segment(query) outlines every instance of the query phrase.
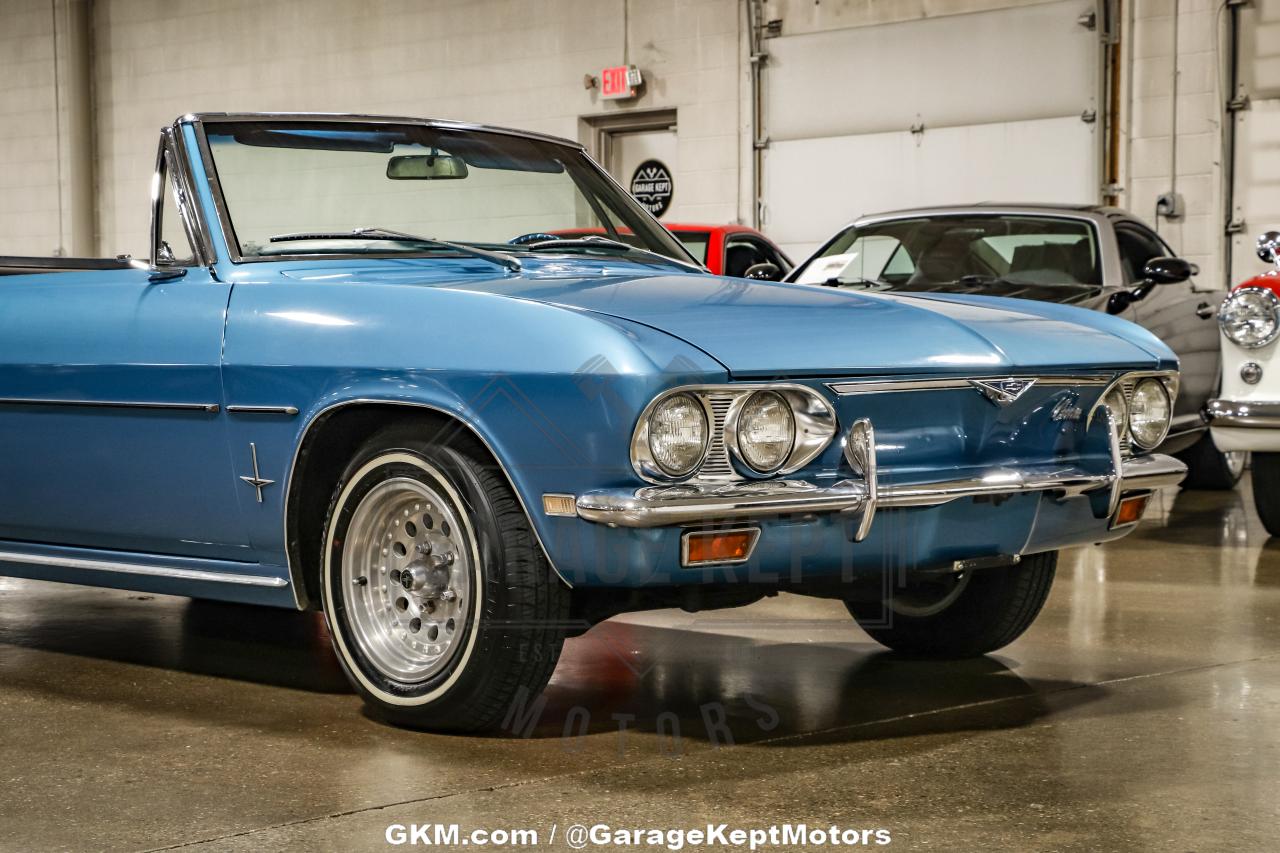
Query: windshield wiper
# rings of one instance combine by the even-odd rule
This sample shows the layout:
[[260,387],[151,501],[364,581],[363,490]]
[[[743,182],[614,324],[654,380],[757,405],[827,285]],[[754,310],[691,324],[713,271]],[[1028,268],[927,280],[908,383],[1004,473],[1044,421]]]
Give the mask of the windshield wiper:
[[519,248],[524,250],[537,251],[558,250],[578,248],[595,249],[606,249],[640,254],[702,272],[702,268],[650,250],[634,246],[624,242],[596,235],[585,235],[587,236],[542,241],[523,245]]
[[435,238],[423,237],[380,227],[362,227],[346,232],[302,232],[276,235],[269,238],[271,243],[308,240],[366,239],[410,242],[453,250],[466,255],[486,260],[517,272],[523,268],[518,258],[508,254]]

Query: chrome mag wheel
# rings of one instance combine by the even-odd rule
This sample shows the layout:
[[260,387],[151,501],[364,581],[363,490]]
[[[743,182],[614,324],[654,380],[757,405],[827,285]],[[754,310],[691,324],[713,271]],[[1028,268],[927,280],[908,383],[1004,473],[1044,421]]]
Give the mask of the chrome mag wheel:
[[342,551],[340,582],[345,586],[350,625],[356,641],[372,666],[389,679],[406,685],[422,682],[445,670],[464,644],[468,617],[472,609],[472,543],[453,503],[435,489],[414,477],[396,477],[377,484],[362,498],[351,517]]

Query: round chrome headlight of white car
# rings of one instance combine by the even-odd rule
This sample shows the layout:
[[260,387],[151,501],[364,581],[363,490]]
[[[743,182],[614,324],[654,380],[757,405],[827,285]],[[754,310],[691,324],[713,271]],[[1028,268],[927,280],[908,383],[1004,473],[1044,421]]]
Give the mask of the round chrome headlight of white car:
[[735,420],[735,449],[742,461],[756,473],[766,474],[778,470],[789,458],[795,445],[796,433],[795,417],[791,407],[781,394],[771,391],[757,391],[745,400]]
[[1168,432],[1172,416],[1172,403],[1168,391],[1162,382],[1154,378],[1147,378],[1139,381],[1134,388],[1129,404],[1128,423],[1130,435],[1134,443],[1145,450],[1153,449],[1164,439]]
[[675,478],[684,477],[694,472],[705,456],[709,439],[709,429],[706,411],[701,402],[691,394],[679,393],[666,398],[654,406],[648,417],[647,444],[653,462],[663,474]]
[[1225,336],[1234,343],[1244,348],[1257,348],[1265,346],[1275,340],[1280,331],[1280,300],[1268,289],[1256,287],[1247,287],[1236,290],[1227,298],[1219,311],[1219,322]]

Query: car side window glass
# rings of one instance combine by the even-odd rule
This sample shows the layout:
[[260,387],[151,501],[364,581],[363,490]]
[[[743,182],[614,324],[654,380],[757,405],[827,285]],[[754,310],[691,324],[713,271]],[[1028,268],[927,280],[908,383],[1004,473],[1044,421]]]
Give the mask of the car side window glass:
[[162,264],[184,266],[195,265],[194,250],[186,233],[174,189],[171,169],[166,167],[162,180],[164,192],[159,208],[161,244],[159,248],[159,257],[152,259]]
[[756,247],[760,253],[764,262],[771,263],[778,267],[779,270],[785,273],[790,270],[790,265],[774,247],[764,242],[757,239],[750,240]]
[[1149,260],[1165,255],[1169,252],[1155,236],[1135,227],[1122,225],[1116,227],[1116,235],[1120,257],[1126,283],[1131,285],[1143,281],[1143,269]]
[[760,248],[752,241],[739,239],[729,241],[725,250],[725,256],[724,275],[732,277],[742,277],[751,266],[767,260]]

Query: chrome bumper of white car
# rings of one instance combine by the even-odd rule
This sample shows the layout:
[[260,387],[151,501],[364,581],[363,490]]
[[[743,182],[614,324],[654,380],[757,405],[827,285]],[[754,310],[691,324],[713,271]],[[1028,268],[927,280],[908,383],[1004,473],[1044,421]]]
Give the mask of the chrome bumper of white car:
[[858,538],[864,538],[877,508],[935,506],[966,497],[1011,495],[1030,492],[1055,492],[1067,497],[1110,488],[1113,508],[1121,493],[1148,490],[1180,483],[1187,472],[1185,464],[1170,456],[1156,454],[1120,461],[1118,472],[1096,473],[1069,466],[1039,466],[1020,468],[995,468],[971,478],[910,485],[893,485],[881,482],[872,463],[870,479],[848,479],[822,486],[806,481],[792,480],[698,484],[692,483],[590,492],[577,497],[577,515],[587,521],[622,527],[645,528],[803,513],[842,513],[863,516]]
[[1270,429],[1280,428],[1280,402],[1250,402],[1216,399],[1209,401],[1206,410],[1206,416],[1213,427],[1253,428]]

